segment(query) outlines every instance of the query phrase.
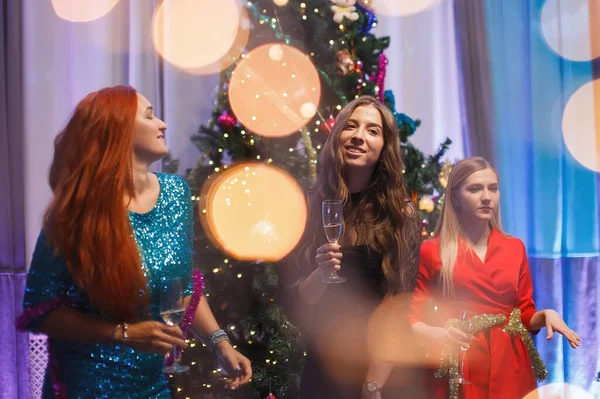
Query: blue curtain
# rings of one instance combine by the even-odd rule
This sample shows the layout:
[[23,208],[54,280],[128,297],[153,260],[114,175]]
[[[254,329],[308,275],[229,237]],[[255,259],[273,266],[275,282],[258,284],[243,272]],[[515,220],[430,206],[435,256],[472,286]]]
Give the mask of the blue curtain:
[[574,62],[563,58],[549,47],[543,36],[540,17],[545,0],[485,0],[485,25],[490,69],[493,110],[493,132],[494,154],[501,181],[501,202],[504,226],[508,232],[523,239],[528,248],[538,308],[553,308],[563,315],[568,325],[580,334],[583,340],[581,349],[573,350],[561,336],[546,342],[544,332],[537,337],[537,344],[550,372],[549,382],[568,382],[596,394],[600,393],[600,383],[593,380],[600,368],[599,289],[600,244],[599,233],[599,174],[581,165],[566,148],[562,134],[562,114],[568,100],[577,89],[594,79],[600,60]]

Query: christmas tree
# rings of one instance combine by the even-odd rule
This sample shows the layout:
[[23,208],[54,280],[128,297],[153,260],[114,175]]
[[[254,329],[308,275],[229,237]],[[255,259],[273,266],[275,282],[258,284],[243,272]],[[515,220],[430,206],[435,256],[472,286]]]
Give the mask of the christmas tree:
[[[384,102],[394,113],[400,132],[405,161],[405,178],[408,191],[421,210],[424,237],[429,236],[437,220],[450,165],[442,163],[442,158],[451,142],[448,138],[434,155],[426,156],[409,141],[421,122],[396,111],[394,94],[384,88],[387,61],[384,51],[389,45],[389,37],[375,37],[371,31],[377,22],[370,0],[359,1],[353,6],[342,5],[353,1],[339,1],[335,7],[331,0],[288,1],[284,0],[252,0],[245,4],[249,40],[235,56],[240,55],[231,65],[220,73],[219,89],[211,119],[191,138],[200,150],[201,157],[195,167],[187,172],[194,199],[199,201],[202,186],[235,164],[247,161],[256,161],[278,166],[293,176],[303,189],[309,188],[316,174],[317,156],[337,113],[350,100],[361,95],[372,95]],[[232,398],[266,397],[271,391],[280,399],[294,398],[298,388],[304,355],[298,330],[289,323],[275,301],[277,282],[276,264],[265,262],[243,262],[225,254],[213,244],[201,223],[196,223],[195,264],[205,275],[207,297],[219,323],[229,334],[234,345],[252,361],[254,376],[250,385],[238,391],[227,391],[223,387],[214,355],[198,339],[190,338],[189,348],[184,351],[183,362],[191,365],[191,374],[172,377],[173,397]],[[312,116],[296,133],[285,137],[267,138],[258,135],[238,120],[231,104],[229,87],[236,68],[253,50],[265,44],[271,45],[269,56],[278,53],[277,45],[290,46],[307,55],[318,73],[320,84],[320,100],[317,108],[308,113]],[[197,220],[204,218],[206,210],[197,205]],[[168,161],[166,169],[178,167],[176,161]]]

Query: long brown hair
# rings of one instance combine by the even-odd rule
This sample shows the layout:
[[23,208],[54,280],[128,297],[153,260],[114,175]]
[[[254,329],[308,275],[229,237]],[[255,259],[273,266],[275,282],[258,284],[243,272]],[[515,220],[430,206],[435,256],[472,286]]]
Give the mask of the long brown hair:
[[[478,157],[470,157],[457,162],[453,167],[449,176],[444,201],[438,221],[433,235],[439,240],[439,253],[442,264],[440,278],[444,297],[450,298],[454,297],[455,291],[453,281],[453,275],[454,267],[459,251],[465,251],[469,249],[464,239],[465,234],[461,226],[457,211],[453,199],[453,194],[470,175],[481,170],[490,169],[497,175],[496,171],[484,158]],[[500,208],[500,204],[498,204],[490,224],[494,228],[504,235],[501,223]]]
[[[371,248],[383,255],[382,267],[387,283],[387,294],[391,295],[403,291],[409,290],[411,286],[410,275],[406,262],[409,250],[404,229],[406,217],[412,211],[408,209],[411,203],[406,194],[403,178],[404,164],[400,146],[400,140],[395,118],[389,109],[372,96],[362,96],[347,104],[336,117],[334,126],[320,154],[317,178],[308,195],[309,217],[307,232],[314,234],[313,239],[308,241],[302,249],[304,260],[301,264],[312,265],[316,248],[323,243],[318,240],[323,237],[321,219],[321,204],[324,199],[339,199],[345,201],[344,213],[345,225],[349,224],[356,228],[360,239]],[[344,180],[345,168],[339,138],[355,109],[362,106],[372,106],[378,110],[381,116],[383,125],[384,146],[374,170],[370,184],[356,205],[350,203],[350,193]]]
[[79,102],[65,128],[56,138],[54,144],[54,155],[49,174],[49,182],[54,195],[46,211],[43,228],[54,253],[63,257],[69,271],[77,285],[87,293],[92,304],[102,316],[130,321],[136,319],[143,306],[147,304],[145,292],[146,281],[141,266],[141,260],[127,213],[125,198],[134,198],[132,171],[132,136],[137,110],[137,92],[129,86],[114,86],[91,93]]

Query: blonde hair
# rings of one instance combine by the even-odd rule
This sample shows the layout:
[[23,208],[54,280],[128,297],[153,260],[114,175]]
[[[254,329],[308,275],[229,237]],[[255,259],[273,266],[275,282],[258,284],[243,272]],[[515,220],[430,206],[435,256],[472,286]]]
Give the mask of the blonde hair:
[[[458,256],[459,249],[468,249],[464,240],[464,233],[459,220],[453,199],[454,193],[469,176],[475,172],[487,169],[491,170],[497,175],[496,171],[484,158],[478,157],[470,157],[457,162],[453,167],[448,179],[444,202],[441,211],[439,219],[434,232],[434,236],[439,240],[439,255],[442,263],[440,279],[442,284],[443,296],[447,298],[452,298],[455,294],[455,289],[453,281],[453,273],[456,260]],[[500,204],[498,204],[490,223],[493,228],[504,234],[501,224],[500,209]]]

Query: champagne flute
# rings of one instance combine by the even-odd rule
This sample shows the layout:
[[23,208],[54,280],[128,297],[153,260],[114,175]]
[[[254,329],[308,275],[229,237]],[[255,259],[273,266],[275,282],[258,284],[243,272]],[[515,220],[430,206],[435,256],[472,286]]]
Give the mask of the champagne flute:
[[[168,326],[177,326],[180,322],[185,312],[183,289],[181,278],[173,278],[166,282],[160,294],[160,313],[163,320]],[[173,365],[164,367],[162,371],[169,374],[182,373],[189,370],[189,366],[178,364],[177,347],[173,347]]]
[[[324,200],[322,203],[322,219],[326,236],[330,244],[337,244],[341,237],[343,228],[343,202],[339,200]],[[345,277],[339,276],[335,270],[326,279],[322,279],[323,282],[328,283],[341,283],[347,280]]]
[[[457,377],[457,382],[460,384],[470,384],[472,383],[464,378],[464,368],[466,353],[468,349],[466,346],[461,346],[459,356],[459,373]],[[462,311],[460,314],[460,320],[463,321],[462,326],[463,326],[462,331],[468,334],[472,334],[473,325],[472,322],[472,318],[476,315],[471,312],[467,311]]]

